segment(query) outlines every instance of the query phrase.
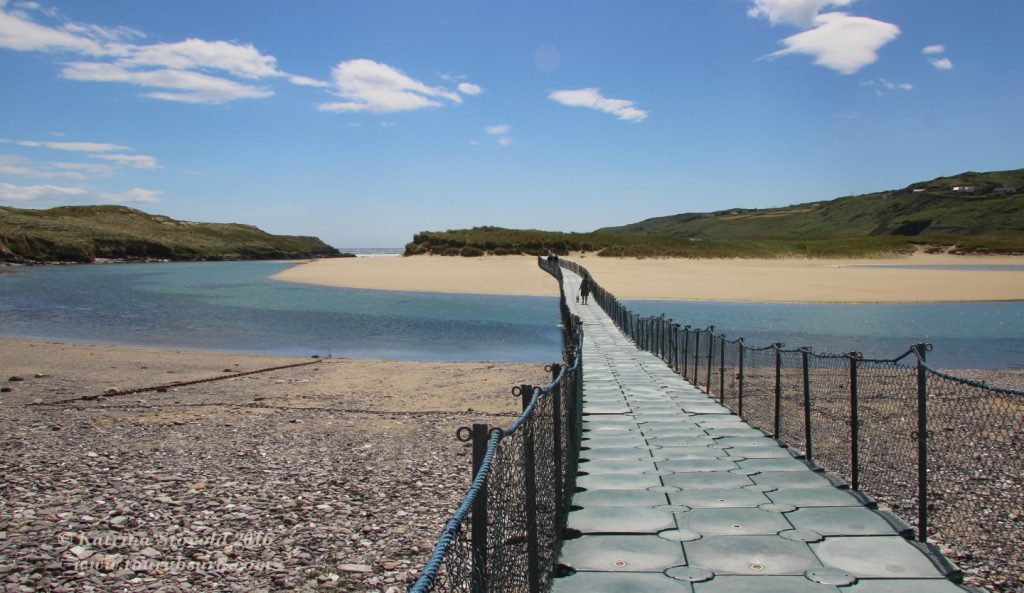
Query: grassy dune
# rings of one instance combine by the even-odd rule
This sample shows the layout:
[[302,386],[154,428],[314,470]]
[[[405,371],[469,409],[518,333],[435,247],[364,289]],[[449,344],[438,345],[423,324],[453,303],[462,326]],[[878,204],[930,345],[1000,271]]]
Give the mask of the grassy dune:
[[[1004,172],[968,173],[913,184],[902,189],[771,209],[733,209],[710,213],[693,213],[654,218],[623,226],[603,228],[590,233],[567,233],[485,227],[416,234],[406,248],[407,255],[429,252],[451,255],[566,253],[570,251],[593,251],[605,256],[758,257],[802,256],[813,257],[857,257],[913,251],[920,246],[963,253],[1024,253],[1024,169]],[[972,191],[954,191],[959,186],[972,186]]]
[[71,206],[40,210],[0,207],[0,261],[29,262],[52,262],[57,261],[90,262],[98,258],[137,260],[161,259],[172,260],[285,259],[339,256],[339,251],[314,237],[272,235],[250,225],[203,223],[181,221],[121,206]]

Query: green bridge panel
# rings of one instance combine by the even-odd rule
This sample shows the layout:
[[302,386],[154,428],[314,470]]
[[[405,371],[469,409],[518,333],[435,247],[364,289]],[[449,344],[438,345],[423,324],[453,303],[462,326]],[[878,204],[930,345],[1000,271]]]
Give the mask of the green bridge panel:
[[[913,532],[893,515],[878,511],[872,501],[804,460],[696,389],[655,356],[635,348],[597,304],[569,304],[585,324],[583,436],[578,485],[568,523],[570,537],[565,541],[560,559],[565,575],[554,579],[554,593],[896,593],[949,593],[966,591],[945,578],[940,562],[925,548],[907,539]],[[580,277],[564,269],[566,295],[576,294]]]

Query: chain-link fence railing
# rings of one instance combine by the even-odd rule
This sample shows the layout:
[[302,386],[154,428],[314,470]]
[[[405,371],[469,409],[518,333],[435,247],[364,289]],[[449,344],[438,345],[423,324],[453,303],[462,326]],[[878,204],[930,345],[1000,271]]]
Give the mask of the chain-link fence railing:
[[[729,340],[711,327],[698,330],[661,317],[642,317],[632,312],[592,279],[594,298],[637,346],[660,357],[686,379],[771,436],[778,438],[809,462],[816,463],[848,482],[849,486],[872,496],[913,526],[917,541],[941,543],[963,567],[986,564],[982,582],[1007,591],[1024,590],[1024,548],[1020,534],[1024,527],[1024,457],[1019,439],[1024,432],[1024,391],[999,388],[932,368],[926,362],[930,344],[917,344],[894,359],[865,359],[858,353],[836,354],[816,353],[809,347],[787,349],[781,342],[762,347],[748,347],[742,339]],[[575,262],[561,262],[562,266],[579,274],[590,274]],[[1001,561],[985,563],[994,556]]]
[[[473,482],[462,503],[445,526],[424,571],[408,591],[415,593],[434,591],[475,593],[504,592],[539,593],[548,589],[560,548],[570,501],[575,488],[581,428],[582,362],[582,326],[578,318],[570,314],[563,291],[560,303],[564,332],[563,362],[549,366],[553,381],[545,387],[522,385],[512,389],[523,401],[523,413],[505,429],[479,424],[458,429],[458,439],[473,443]],[[561,281],[561,270],[553,260],[540,260],[540,266]]]

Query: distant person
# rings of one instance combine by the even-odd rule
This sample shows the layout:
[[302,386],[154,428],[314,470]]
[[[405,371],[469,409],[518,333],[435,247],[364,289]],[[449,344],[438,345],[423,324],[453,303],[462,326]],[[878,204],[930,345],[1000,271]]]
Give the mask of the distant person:
[[582,304],[587,304],[588,298],[591,291],[592,285],[591,280],[588,275],[584,275],[580,287],[580,295],[582,300]]

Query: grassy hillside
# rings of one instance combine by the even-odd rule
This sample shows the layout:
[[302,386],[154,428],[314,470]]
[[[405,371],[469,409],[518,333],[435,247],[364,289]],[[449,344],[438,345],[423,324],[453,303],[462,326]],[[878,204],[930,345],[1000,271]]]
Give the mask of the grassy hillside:
[[341,255],[338,251],[314,237],[272,235],[252,226],[237,224],[199,223],[175,220],[165,216],[153,215],[127,207],[111,206],[71,206],[40,210],[0,207],[0,261],[31,262],[48,262],[59,261],[90,262],[98,258],[139,260],[154,259],[183,260],[263,259],[291,259],[311,257],[331,257]]
[[[755,257],[797,255],[814,257],[855,256],[908,251],[922,245],[961,252],[1024,253],[1024,170],[986,173],[968,173],[914,184],[902,189],[772,209],[734,209],[711,213],[693,213],[655,218],[619,227],[602,228],[590,233],[556,233],[537,231],[517,231],[492,227],[417,234],[405,250],[409,255],[428,251],[449,255],[478,255],[484,253],[563,253],[577,250],[596,251],[605,256]],[[971,186],[970,191],[953,191],[954,187]]]

